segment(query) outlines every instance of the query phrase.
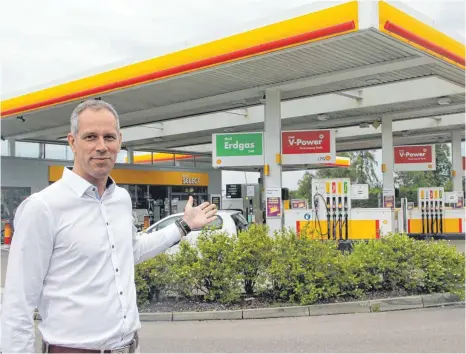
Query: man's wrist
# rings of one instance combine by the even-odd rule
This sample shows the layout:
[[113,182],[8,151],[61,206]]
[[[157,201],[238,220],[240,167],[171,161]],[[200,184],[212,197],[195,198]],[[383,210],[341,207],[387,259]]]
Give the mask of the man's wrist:
[[180,230],[182,237],[187,235],[187,234],[191,232],[191,229],[187,222],[182,219],[177,219],[175,222],[175,223]]

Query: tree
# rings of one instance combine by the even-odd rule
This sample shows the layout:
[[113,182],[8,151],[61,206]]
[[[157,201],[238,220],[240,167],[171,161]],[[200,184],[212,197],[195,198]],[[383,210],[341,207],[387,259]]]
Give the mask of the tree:
[[312,178],[316,178],[315,177],[310,171],[306,171],[303,176],[298,182],[298,187],[297,191],[292,191],[291,193],[291,197],[294,198],[301,198],[305,199],[309,201],[311,198],[311,194]]
[[350,167],[346,168],[323,169],[316,171],[316,178],[350,178],[351,182],[357,184],[367,184],[371,187],[377,186],[379,182],[376,172],[377,163],[375,159],[374,151],[368,150],[367,151],[347,152],[338,154],[343,157],[349,157],[351,161]]
[[322,179],[329,178],[350,178],[351,183],[364,184],[369,184],[370,187],[374,187],[379,185],[379,183],[375,169],[377,164],[373,151],[359,151],[357,152],[347,152],[339,153],[339,156],[345,157],[349,157],[351,161],[350,167],[346,168],[332,168],[322,169],[315,171],[306,171],[305,173],[298,183],[298,190],[290,192],[293,198],[304,198],[309,201],[311,197],[312,178]]

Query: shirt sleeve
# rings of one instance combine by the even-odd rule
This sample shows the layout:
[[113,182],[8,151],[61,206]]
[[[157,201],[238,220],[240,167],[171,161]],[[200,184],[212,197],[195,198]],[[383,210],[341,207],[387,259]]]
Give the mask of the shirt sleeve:
[[137,235],[137,229],[133,225],[133,248],[135,265],[136,264],[143,262],[158,255],[159,254],[164,252],[181,240],[181,233],[178,227],[174,223],[158,231],[155,231],[149,234]]
[[48,270],[49,263],[53,249],[53,227],[52,216],[47,206],[38,195],[32,195],[23,202],[17,210],[14,222],[14,232],[10,248],[1,311],[1,349],[3,353],[35,352],[34,343],[35,335],[33,315],[42,291],[43,282]]

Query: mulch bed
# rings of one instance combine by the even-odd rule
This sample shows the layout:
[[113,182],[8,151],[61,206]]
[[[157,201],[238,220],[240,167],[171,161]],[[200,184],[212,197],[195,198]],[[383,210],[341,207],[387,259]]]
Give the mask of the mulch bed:
[[[234,310],[247,309],[264,308],[279,307],[300,306],[300,304],[285,302],[280,302],[263,297],[250,297],[244,296],[241,301],[235,304],[225,304],[214,302],[203,301],[202,299],[194,300],[166,298],[160,301],[153,300],[150,304],[139,309],[142,312],[152,312],[190,312],[211,311]],[[397,291],[382,291],[366,294],[365,298],[357,299],[352,298],[333,300],[335,301],[321,301],[315,304],[334,303],[340,303],[354,301],[359,301],[398,297],[412,295],[403,290],[399,290]]]

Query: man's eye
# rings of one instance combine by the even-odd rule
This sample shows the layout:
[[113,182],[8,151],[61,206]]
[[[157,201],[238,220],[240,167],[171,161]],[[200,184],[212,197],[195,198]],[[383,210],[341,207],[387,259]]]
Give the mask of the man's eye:
[[85,138],[83,139],[90,140],[94,138],[94,136],[93,136],[85,136]]
[[106,139],[109,140],[115,140],[115,137],[113,136],[107,136]]

